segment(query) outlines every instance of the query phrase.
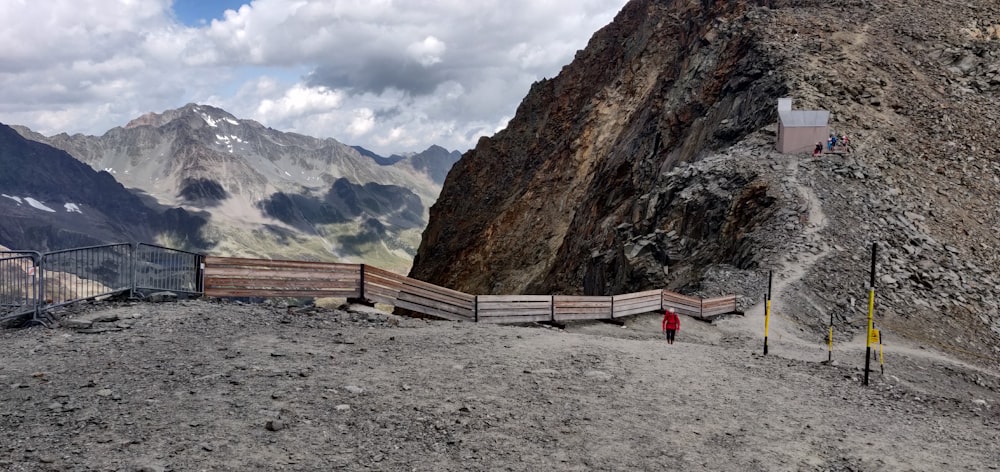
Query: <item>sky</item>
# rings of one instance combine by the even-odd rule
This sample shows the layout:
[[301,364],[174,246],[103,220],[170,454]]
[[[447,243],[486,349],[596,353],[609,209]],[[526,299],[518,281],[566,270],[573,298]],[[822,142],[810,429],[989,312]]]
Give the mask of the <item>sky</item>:
[[627,0],[0,0],[0,18],[7,19],[0,36],[0,123],[23,125],[47,135],[64,132],[100,135],[147,112],[161,112],[191,103],[217,106],[242,119],[252,119],[274,128],[359,145],[383,155],[421,151],[434,144],[463,152],[475,146],[480,136],[489,136],[504,128],[533,82],[556,76],[598,29],[611,22]]

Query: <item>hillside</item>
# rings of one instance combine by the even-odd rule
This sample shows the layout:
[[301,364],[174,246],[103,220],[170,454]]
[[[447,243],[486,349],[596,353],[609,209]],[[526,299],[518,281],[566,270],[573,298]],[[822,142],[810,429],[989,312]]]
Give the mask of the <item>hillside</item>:
[[94,170],[63,151],[41,143],[25,139],[10,127],[0,124],[0,232],[0,245],[16,249],[48,251],[126,241],[151,243],[166,239],[176,241],[180,247],[203,247],[207,244],[201,237],[201,231],[206,223],[206,215],[174,207],[148,204],[123,186],[107,173]]
[[[877,321],[886,332],[984,364],[996,364],[1000,350],[1000,275],[998,271],[1000,170],[991,124],[997,117],[1000,5],[978,0],[957,5],[903,0],[865,1],[673,2],[634,0],[556,77],[536,83],[505,130],[480,143],[453,168],[432,211],[410,276],[473,293],[620,293],[663,287],[704,294],[740,293],[745,307],[759,309],[770,269],[776,271],[776,310],[805,330],[805,338],[819,342],[831,315],[851,333],[864,328],[871,245],[879,243]],[[781,155],[774,151],[777,98],[792,96],[798,109],[830,109],[833,131],[851,136],[856,151],[846,157]]]
[[[389,159],[334,141],[274,130],[252,120],[239,119],[225,111],[208,105],[189,104],[181,108],[143,115],[100,136],[58,134],[47,138],[23,127],[18,129],[24,137],[56,146],[96,169],[106,171],[126,186],[148,195],[159,205],[177,206],[208,215],[209,221],[201,233],[207,245],[197,248],[218,254],[317,260],[363,260],[401,271],[408,269],[421,231],[426,223],[427,209],[438,195],[441,179],[459,155],[437,147],[399,159]],[[162,243],[174,243],[164,237]]]

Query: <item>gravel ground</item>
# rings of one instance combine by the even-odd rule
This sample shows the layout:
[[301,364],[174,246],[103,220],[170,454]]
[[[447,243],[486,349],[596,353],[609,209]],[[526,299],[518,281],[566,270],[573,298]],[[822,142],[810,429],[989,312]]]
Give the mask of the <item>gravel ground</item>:
[[[67,310],[59,327],[1,331],[3,358],[0,374],[0,469],[15,471],[345,470],[805,470],[828,471],[917,470],[990,470],[1000,467],[1000,411],[997,375],[915,348],[889,352],[885,377],[876,372],[869,387],[861,386],[863,351],[852,345],[825,365],[826,353],[819,344],[794,343],[777,320],[770,356],[761,356],[752,318],[729,319],[710,324],[683,318],[677,343],[668,346],[660,337],[657,315],[630,317],[624,327],[595,322],[574,323],[565,328],[498,326],[408,319],[351,306],[350,311],[190,300],[171,303],[90,304]],[[73,320],[102,318],[87,329],[72,328]]]

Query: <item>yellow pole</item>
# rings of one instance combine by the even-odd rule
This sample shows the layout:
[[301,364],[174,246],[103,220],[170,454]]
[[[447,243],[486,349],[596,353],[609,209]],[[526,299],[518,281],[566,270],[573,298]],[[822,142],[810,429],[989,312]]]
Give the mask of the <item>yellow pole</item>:
[[828,361],[832,360],[832,355],[833,333],[833,327],[831,326],[829,327],[828,348]]
[[769,326],[769,322],[771,307],[771,293],[773,277],[773,271],[769,271],[768,287],[768,291],[766,299],[765,312],[764,342],[763,350],[763,354],[766,355],[768,354],[768,342]]
[[769,299],[766,303],[765,323],[764,334],[766,340],[769,334],[769,320],[771,309],[771,302]]
[[834,316],[832,311],[830,314],[829,335],[828,340],[828,362],[832,362],[832,355],[833,333],[833,320]]

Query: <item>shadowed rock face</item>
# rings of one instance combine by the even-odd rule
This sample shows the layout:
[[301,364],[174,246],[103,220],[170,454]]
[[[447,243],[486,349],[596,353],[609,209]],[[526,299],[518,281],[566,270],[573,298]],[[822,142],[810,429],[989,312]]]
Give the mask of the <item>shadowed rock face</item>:
[[205,217],[177,208],[166,208],[156,204],[148,205],[138,196],[125,188],[106,172],[98,172],[64,152],[45,144],[25,139],[10,127],[0,125],[0,194],[6,195],[0,199],[0,246],[44,251],[118,242],[155,242],[159,236],[169,236],[172,240],[185,242],[189,248],[203,249],[209,245],[198,234],[206,222]]
[[[344,223],[362,216],[367,216],[361,224],[366,227],[377,221],[376,217],[384,219],[395,227],[406,229],[419,228],[424,224],[422,217],[424,208],[418,196],[407,189],[398,186],[369,183],[359,185],[341,177],[335,181],[326,194],[321,197],[308,195],[277,193],[258,204],[265,214],[304,231],[314,231],[316,225],[325,224]],[[374,234],[385,235],[386,228],[380,224]]]
[[184,180],[178,196],[188,203],[204,207],[217,205],[228,197],[228,192],[215,180],[203,178],[189,178]]
[[[767,189],[744,190],[754,176],[726,184],[728,194],[681,209],[670,207],[680,188],[666,189],[659,175],[679,164],[697,159],[702,152],[729,144],[774,120],[773,101],[784,92],[768,58],[758,51],[753,30],[756,2],[684,2],[632,1],[556,78],[535,83],[506,130],[483,140],[454,166],[432,213],[410,276],[474,293],[617,293],[664,283],[663,266],[692,261],[671,261],[668,248],[648,252],[643,263],[628,262],[627,245],[631,234],[672,231],[698,243],[686,251],[707,260],[739,262],[739,251],[735,227],[741,217],[730,210],[733,196],[767,206],[766,200],[754,197]],[[659,276],[638,266],[658,265]]]

